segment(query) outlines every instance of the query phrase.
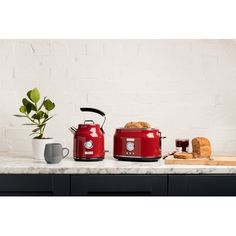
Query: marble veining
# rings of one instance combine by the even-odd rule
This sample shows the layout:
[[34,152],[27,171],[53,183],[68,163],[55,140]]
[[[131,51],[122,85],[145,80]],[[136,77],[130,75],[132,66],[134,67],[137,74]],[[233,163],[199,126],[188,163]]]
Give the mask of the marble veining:
[[111,157],[106,157],[103,161],[95,162],[78,162],[74,161],[72,157],[65,158],[61,163],[57,164],[48,164],[43,160],[36,160],[31,157],[23,156],[14,156],[0,155],[0,174],[236,174],[236,166],[215,166],[193,165],[165,165],[163,159],[158,162],[125,162],[119,161]]

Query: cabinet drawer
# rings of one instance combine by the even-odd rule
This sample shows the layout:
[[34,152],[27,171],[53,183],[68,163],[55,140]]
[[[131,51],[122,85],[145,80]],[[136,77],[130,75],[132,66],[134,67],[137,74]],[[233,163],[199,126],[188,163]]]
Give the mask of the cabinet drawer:
[[168,194],[174,196],[236,196],[236,175],[180,175],[171,175],[169,176],[168,187]]
[[101,195],[102,196],[137,196],[160,195],[166,195],[167,191],[167,177],[163,175],[158,176],[138,175],[72,175],[71,180],[71,194],[75,196],[81,196],[86,195],[97,196]]
[[65,195],[70,195],[70,175],[61,175],[39,174],[0,174],[0,196],[45,196],[56,195],[60,196]]
[[0,175],[0,195],[52,195],[53,185],[53,177],[50,175],[35,175],[29,174],[31,175],[23,174],[18,175],[16,174],[8,174],[6,175]]

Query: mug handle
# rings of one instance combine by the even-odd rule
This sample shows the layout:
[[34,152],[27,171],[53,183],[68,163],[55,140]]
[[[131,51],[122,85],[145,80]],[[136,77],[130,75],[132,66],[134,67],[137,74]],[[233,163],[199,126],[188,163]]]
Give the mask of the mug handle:
[[67,153],[64,155],[63,156],[64,159],[67,155],[68,157],[69,151],[69,149],[67,148],[62,148],[62,152],[65,150],[67,150]]

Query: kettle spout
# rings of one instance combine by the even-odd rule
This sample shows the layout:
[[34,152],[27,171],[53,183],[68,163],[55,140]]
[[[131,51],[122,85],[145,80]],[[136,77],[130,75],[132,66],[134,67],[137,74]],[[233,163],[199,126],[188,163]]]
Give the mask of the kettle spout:
[[74,134],[75,134],[77,130],[76,128],[72,126],[72,127],[69,128],[69,129],[73,135]]

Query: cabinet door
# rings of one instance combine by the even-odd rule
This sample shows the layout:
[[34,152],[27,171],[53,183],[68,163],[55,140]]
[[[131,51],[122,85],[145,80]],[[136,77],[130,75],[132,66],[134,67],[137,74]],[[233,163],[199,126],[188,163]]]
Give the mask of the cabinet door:
[[71,194],[75,196],[136,196],[167,195],[167,176],[161,175],[157,176],[143,175],[71,175]]
[[236,196],[236,175],[170,175],[168,179],[168,195],[177,196]]
[[45,174],[47,175],[35,174],[2,174],[0,177],[0,196],[41,196],[64,195],[69,195],[70,191],[70,176],[62,175],[51,175]]

